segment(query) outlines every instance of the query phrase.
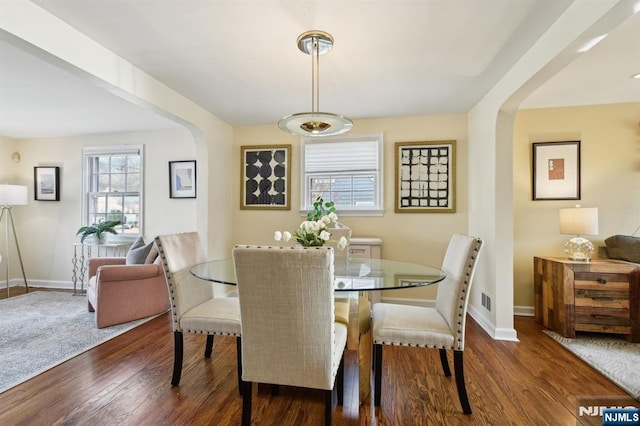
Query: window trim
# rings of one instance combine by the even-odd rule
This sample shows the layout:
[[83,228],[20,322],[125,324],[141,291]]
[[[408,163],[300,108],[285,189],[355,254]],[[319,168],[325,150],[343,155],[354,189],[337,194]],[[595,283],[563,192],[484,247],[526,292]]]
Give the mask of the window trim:
[[347,136],[341,136],[321,138],[308,138],[302,137],[300,143],[300,207],[299,214],[304,217],[312,206],[307,206],[306,203],[309,191],[307,187],[307,176],[305,168],[305,146],[309,143],[313,144],[327,142],[351,142],[367,140],[376,142],[378,149],[378,168],[377,172],[378,178],[375,187],[376,206],[372,207],[365,207],[348,209],[340,208],[338,212],[339,216],[350,217],[360,217],[383,216],[384,212],[384,143],[383,132],[378,133],[351,134]]
[[127,234],[119,233],[115,235],[109,235],[109,241],[116,242],[133,242],[139,237],[144,235],[144,177],[145,173],[144,162],[144,144],[132,144],[130,145],[106,145],[88,146],[82,147],[82,187],[81,202],[82,206],[81,211],[80,223],[84,226],[88,226],[87,220],[89,208],[89,197],[87,196],[89,192],[89,175],[88,158],[96,156],[101,154],[106,155],[129,154],[138,151],[140,158],[140,192],[139,224],[140,234]]

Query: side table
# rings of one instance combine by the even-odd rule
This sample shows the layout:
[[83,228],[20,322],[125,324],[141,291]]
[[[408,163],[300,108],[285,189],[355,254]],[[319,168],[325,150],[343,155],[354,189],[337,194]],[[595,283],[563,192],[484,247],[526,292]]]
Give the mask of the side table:
[[88,280],[87,274],[88,264],[88,260],[93,257],[124,257],[132,243],[113,243],[99,244],[73,243],[72,271],[73,295],[82,295],[86,293],[85,286],[85,280]]
[[640,342],[640,266],[634,263],[603,259],[594,259],[589,262],[572,261],[564,258],[534,257],[535,318],[537,322],[565,337],[574,338],[577,331],[581,331],[623,334],[633,342]]

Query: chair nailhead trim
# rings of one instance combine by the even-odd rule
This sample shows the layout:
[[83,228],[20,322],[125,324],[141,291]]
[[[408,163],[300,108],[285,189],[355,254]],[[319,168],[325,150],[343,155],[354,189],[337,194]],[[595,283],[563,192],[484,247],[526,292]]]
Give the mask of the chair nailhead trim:
[[445,346],[431,345],[409,344],[397,342],[393,342],[379,341],[375,340],[373,344],[380,345],[398,346],[409,347],[431,348],[436,349],[454,349],[454,347],[452,346]]

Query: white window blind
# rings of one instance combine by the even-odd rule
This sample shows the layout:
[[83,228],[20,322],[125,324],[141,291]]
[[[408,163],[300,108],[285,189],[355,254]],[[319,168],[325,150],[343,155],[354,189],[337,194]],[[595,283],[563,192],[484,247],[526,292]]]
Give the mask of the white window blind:
[[326,201],[334,201],[340,215],[347,216],[370,215],[378,215],[382,213],[382,135],[351,135],[343,138],[319,139],[310,138],[302,140],[301,159],[301,208],[303,212],[310,209],[316,197],[321,197]]
[[373,171],[378,169],[378,145],[377,141],[364,140],[362,141],[328,142],[309,143],[305,144],[305,170],[307,173],[328,172],[339,172],[347,170],[356,171]]

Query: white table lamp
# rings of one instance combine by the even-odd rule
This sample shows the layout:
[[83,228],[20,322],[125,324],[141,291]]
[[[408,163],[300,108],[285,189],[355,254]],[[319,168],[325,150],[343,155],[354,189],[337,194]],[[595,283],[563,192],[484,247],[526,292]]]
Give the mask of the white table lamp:
[[593,207],[591,208],[583,208],[577,206],[574,208],[563,208],[559,210],[560,233],[565,234],[576,235],[565,243],[564,250],[569,256],[570,260],[584,261],[588,262],[595,250],[594,245],[587,239],[581,235],[598,235],[598,209]]
[[28,203],[28,190],[27,186],[18,185],[0,184],[0,205],[1,209],[0,218],[0,223],[5,219],[5,253],[6,261],[5,263],[6,277],[7,297],[9,297],[9,267],[10,263],[9,242],[9,222],[11,222],[11,228],[14,238],[19,259],[24,282],[27,293],[28,291],[28,285],[22,259],[12,213],[12,206],[25,205]]

